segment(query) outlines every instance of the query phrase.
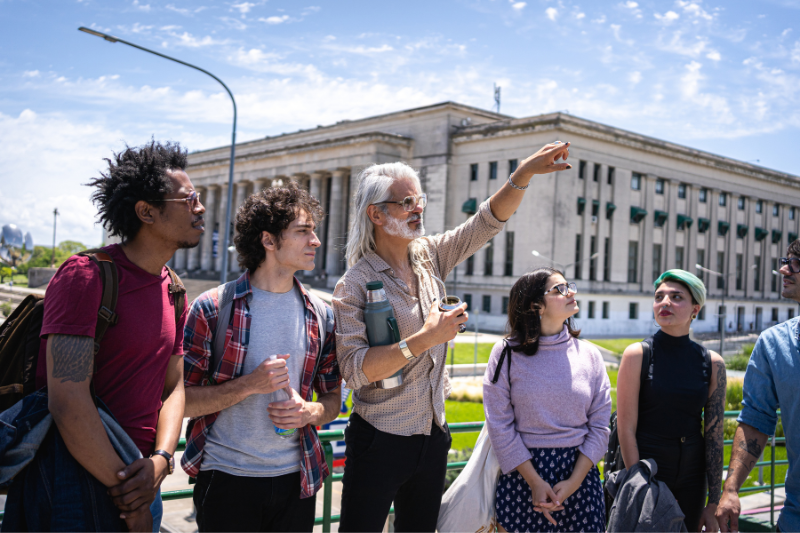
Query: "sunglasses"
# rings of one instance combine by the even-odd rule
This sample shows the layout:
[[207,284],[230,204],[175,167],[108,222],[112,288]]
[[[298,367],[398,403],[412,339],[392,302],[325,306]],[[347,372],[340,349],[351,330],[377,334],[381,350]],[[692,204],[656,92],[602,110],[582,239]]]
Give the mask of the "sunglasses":
[[401,201],[388,201],[378,202],[372,205],[377,205],[382,204],[389,203],[401,205],[406,212],[411,212],[415,210],[418,206],[424,209],[427,204],[427,195],[424,193],[418,196],[410,196],[406,197]]
[[574,293],[578,292],[577,285],[573,282],[564,284],[560,284],[554,287],[547,291],[548,293],[556,289],[557,289],[562,296],[567,296],[570,290]]
[[800,273],[800,258],[779,258],[779,262],[781,266],[788,265],[789,269],[792,273]]
[[199,195],[196,191],[192,191],[187,197],[175,199],[170,199],[150,200],[150,202],[183,202],[190,206],[193,211],[199,207],[200,203],[200,199]]

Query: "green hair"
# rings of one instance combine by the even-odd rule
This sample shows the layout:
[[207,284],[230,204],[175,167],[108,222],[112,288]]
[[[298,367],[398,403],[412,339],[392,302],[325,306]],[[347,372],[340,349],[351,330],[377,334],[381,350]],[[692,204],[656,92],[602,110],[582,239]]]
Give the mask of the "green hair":
[[693,274],[684,270],[678,269],[673,269],[665,272],[653,283],[656,289],[663,283],[669,281],[676,281],[686,286],[691,293],[694,301],[702,307],[704,305],[706,297],[706,289],[703,281]]

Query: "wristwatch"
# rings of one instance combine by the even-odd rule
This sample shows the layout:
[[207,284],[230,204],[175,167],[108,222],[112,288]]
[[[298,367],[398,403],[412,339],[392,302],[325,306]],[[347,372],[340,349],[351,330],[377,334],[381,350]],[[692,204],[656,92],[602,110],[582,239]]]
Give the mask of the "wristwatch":
[[416,356],[412,353],[407,344],[405,340],[401,340],[399,343],[399,347],[402,353],[406,359],[410,361],[416,359]]
[[174,470],[174,457],[170,454],[164,450],[155,450],[151,456],[151,458],[156,455],[160,455],[166,459],[168,464],[168,475],[173,474]]

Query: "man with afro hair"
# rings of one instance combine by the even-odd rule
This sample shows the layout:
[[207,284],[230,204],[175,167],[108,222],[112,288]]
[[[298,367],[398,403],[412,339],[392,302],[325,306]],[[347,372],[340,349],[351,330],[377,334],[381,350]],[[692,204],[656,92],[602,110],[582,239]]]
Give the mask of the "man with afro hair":
[[[92,198],[98,209],[98,218],[111,235],[119,236],[123,242],[101,248],[115,263],[118,274],[117,322],[107,329],[95,356],[94,338],[103,289],[98,266],[86,256],[74,256],[64,262],[50,283],[45,297],[41,349],[37,371],[37,386],[47,385],[49,406],[55,426],[27,470],[15,478],[8,499],[21,502],[14,527],[31,531],[66,530],[95,531],[159,531],[161,516],[160,484],[174,467],[173,455],[179,440],[184,408],[182,339],[186,313],[185,293],[170,294],[171,277],[165,265],[177,249],[197,246],[204,231],[203,220],[204,209],[186,172],[186,153],[178,144],[151,142],[139,148],[127,148],[107,160],[109,169],[87,184],[95,189]],[[113,447],[94,404],[93,394],[105,405],[142,454],[141,458],[126,466]],[[178,298],[183,299],[183,314],[176,324],[175,309]],[[69,499],[81,502],[80,508],[63,503]],[[32,497],[46,493],[50,498]]]

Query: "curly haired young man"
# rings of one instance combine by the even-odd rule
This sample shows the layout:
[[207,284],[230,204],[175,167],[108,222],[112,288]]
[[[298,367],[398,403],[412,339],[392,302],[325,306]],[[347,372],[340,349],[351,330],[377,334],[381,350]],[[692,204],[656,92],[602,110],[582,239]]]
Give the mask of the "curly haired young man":
[[[192,305],[185,330],[185,361],[186,415],[192,417],[186,451],[181,462],[185,471],[198,479],[193,492],[199,531],[312,531],[315,513],[315,495],[329,473],[315,427],[338,417],[341,380],[336,356],[333,311],[293,277],[298,270],[313,270],[316,250],[321,245],[314,231],[322,213],[319,202],[292,182],[287,187],[266,189],[249,197],[237,211],[235,244],[240,265],[247,269],[237,281],[202,294]],[[228,323],[218,328],[218,319],[227,315],[219,309],[227,291],[234,290]],[[218,339],[224,333],[226,342],[223,353],[213,353]],[[276,429],[297,431],[289,437],[279,435]]]

